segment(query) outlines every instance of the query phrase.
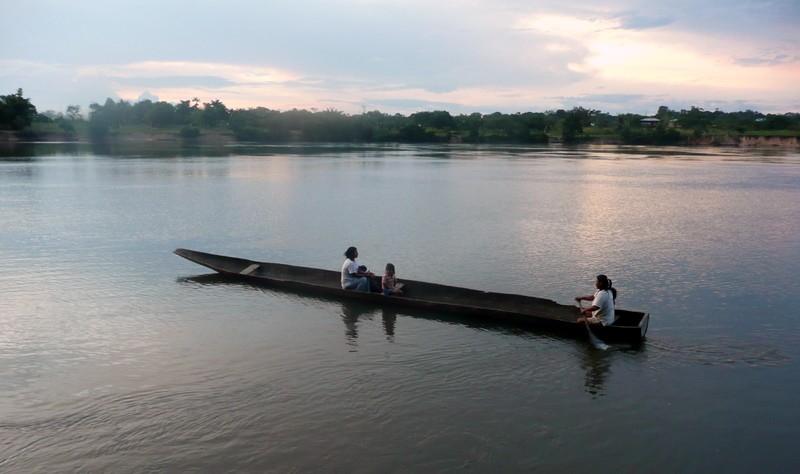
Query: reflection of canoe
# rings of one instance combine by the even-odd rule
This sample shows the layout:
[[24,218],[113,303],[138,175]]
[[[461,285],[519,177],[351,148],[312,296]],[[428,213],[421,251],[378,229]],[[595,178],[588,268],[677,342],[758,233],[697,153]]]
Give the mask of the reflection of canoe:
[[[345,290],[340,287],[340,273],[335,271],[247,260],[184,249],[175,249],[175,254],[227,276],[266,286],[305,290],[332,297],[353,299],[380,304],[450,312],[487,319],[586,335],[585,326],[577,323],[578,311],[576,306],[562,305],[550,300],[520,295],[496,293],[403,279],[403,296],[399,297]],[[648,327],[649,313],[617,309],[617,323],[607,327],[593,327],[593,331],[604,340],[637,344],[643,340]]]

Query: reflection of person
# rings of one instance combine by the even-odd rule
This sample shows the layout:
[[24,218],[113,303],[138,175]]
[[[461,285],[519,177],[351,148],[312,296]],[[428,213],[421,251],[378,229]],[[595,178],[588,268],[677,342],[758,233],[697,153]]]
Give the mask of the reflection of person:
[[605,391],[605,386],[610,374],[611,364],[612,359],[608,357],[606,352],[591,350],[587,347],[580,362],[580,366],[586,371],[584,385],[585,383],[585,390],[595,398],[602,395]]
[[358,336],[358,328],[359,318],[365,315],[370,314],[372,310],[367,306],[355,301],[342,301],[342,317],[345,327],[345,335],[348,345],[357,346]]
[[382,316],[384,331],[386,335],[387,341],[394,342],[395,327],[397,319],[397,312],[390,308],[382,308]]
[[614,306],[617,293],[616,289],[612,287],[612,281],[605,275],[597,275],[595,286],[598,290],[592,295],[574,297],[576,301],[593,301],[590,307],[581,309],[581,317],[576,321],[581,322],[587,322],[591,324],[601,324],[604,326],[612,325],[616,319],[614,310]]
[[383,295],[395,295],[397,296],[402,295],[402,291],[396,287],[397,281],[395,273],[395,266],[391,263],[387,263],[385,268],[385,272],[381,280],[381,287]]
[[358,251],[356,247],[349,247],[345,253],[346,259],[342,266],[341,277],[341,284],[343,289],[353,290],[365,292],[370,292],[370,280],[374,275],[372,272],[366,271],[366,267],[360,266],[357,261]]

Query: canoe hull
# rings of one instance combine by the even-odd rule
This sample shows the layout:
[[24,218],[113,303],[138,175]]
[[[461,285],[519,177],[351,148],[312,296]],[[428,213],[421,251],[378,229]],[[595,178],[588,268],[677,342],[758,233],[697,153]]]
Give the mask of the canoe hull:
[[[447,312],[492,321],[500,321],[515,325],[540,328],[585,335],[585,327],[577,323],[578,307],[559,304],[551,300],[521,295],[497,293],[403,279],[403,297],[387,296],[377,293],[369,293],[343,290],[340,285],[340,272],[275,263],[263,262],[212,254],[185,249],[175,249],[175,254],[228,277],[246,281],[252,284],[314,293],[334,298],[363,301],[384,306],[394,306],[426,310]],[[606,327],[593,327],[593,331],[604,341],[637,344],[643,342],[649,323],[649,313],[617,309],[618,320],[614,325]]]

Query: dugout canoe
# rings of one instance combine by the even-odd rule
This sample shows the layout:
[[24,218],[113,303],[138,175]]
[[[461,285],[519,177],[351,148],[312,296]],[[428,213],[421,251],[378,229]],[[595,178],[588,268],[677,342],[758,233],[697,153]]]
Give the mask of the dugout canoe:
[[[587,335],[585,326],[576,322],[578,315],[577,306],[560,304],[552,300],[522,295],[491,292],[412,280],[402,279],[404,296],[386,296],[379,293],[367,293],[341,289],[340,272],[278,263],[263,262],[179,248],[173,252],[177,255],[228,277],[249,282],[255,285],[306,291],[341,299],[354,299],[378,304],[447,312],[488,320],[582,335]],[[592,325],[593,332],[606,342],[624,342],[639,345],[644,339],[649,323],[649,313],[616,308],[617,321],[611,326],[603,327]]]

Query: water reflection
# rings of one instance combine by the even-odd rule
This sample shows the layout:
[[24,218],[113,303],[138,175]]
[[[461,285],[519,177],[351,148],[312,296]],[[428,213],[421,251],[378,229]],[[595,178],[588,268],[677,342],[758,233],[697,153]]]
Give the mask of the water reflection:
[[[345,327],[345,336],[348,344],[352,346],[357,346],[359,320],[367,319],[371,320],[375,312],[374,307],[365,305],[361,303],[353,301],[341,301],[341,314]],[[382,325],[387,342],[394,342],[395,330],[398,315],[398,311],[393,308],[381,308]]]
[[134,143],[118,142],[101,142],[84,145],[93,155],[102,156],[132,158],[175,158],[198,157],[228,157],[233,155],[234,151],[224,144],[207,144],[188,141],[177,141],[173,142]]
[[392,308],[383,308],[382,311],[382,322],[387,341],[394,342],[395,327],[398,313]]
[[[214,273],[208,274],[176,278],[178,283],[208,286],[228,285],[249,288],[262,292],[266,290],[277,295],[288,296],[303,304],[309,300],[331,304],[337,304],[345,327],[345,334],[348,342],[355,342],[359,336],[359,324],[366,319],[371,319],[379,310],[382,318],[381,323],[387,340],[393,340],[396,334],[398,316],[443,323],[483,331],[490,331],[518,337],[535,339],[542,338],[576,342],[574,337],[517,325],[506,321],[497,321],[467,316],[459,314],[417,309],[377,305],[349,299],[333,299],[311,291],[274,287],[270,285],[261,285]],[[578,344],[583,344],[584,340],[578,340]]]
[[[0,142],[0,162],[5,161],[34,161],[33,159],[39,157],[46,157],[56,155],[78,155],[81,145],[71,142],[42,144],[44,143],[18,142]],[[84,154],[86,149],[84,144]]]
[[[385,339],[389,342],[395,342],[398,317],[400,316],[455,325],[479,331],[489,331],[535,341],[540,340],[556,341],[578,349],[577,364],[584,372],[584,391],[593,398],[605,396],[607,383],[612,373],[612,366],[616,358],[622,353],[637,356],[645,353],[645,346],[612,345],[609,351],[596,350],[587,340],[547,333],[541,333],[507,323],[482,320],[451,314],[409,309],[403,307],[402,311],[395,307],[377,307],[376,305],[354,300],[333,300],[311,292],[285,289],[274,289],[251,284],[243,281],[216,274],[209,274],[192,277],[178,278],[178,283],[192,283],[204,285],[230,285],[253,289],[257,291],[268,291],[300,300],[305,306],[309,299],[329,303],[334,302],[339,311],[344,328],[344,339],[351,352],[357,352],[363,323],[373,321],[375,315],[380,314],[382,327]],[[367,324],[366,328],[374,327]],[[331,307],[327,305],[323,309]]]
[[601,351],[587,346],[583,352],[581,357],[580,366],[586,371],[585,378],[585,390],[594,397],[603,396],[605,391],[605,384],[611,372],[611,353],[607,351]]
[[348,345],[357,346],[358,332],[358,321],[360,317],[368,314],[372,314],[373,310],[369,307],[354,301],[341,301],[341,316],[345,326],[345,335]]
[[[398,317],[432,321],[482,331],[489,331],[521,338],[554,340],[579,349],[579,365],[585,372],[585,391],[593,396],[602,396],[605,392],[606,383],[611,374],[612,361],[622,353],[638,357],[646,357],[656,365],[664,367],[707,365],[743,365],[757,367],[777,367],[785,365],[792,359],[783,348],[769,342],[777,337],[771,333],[758,334],[758,338],[744,342],[729,338],[717,338],[691,343],[681,342],[668,337],[649,337],[644,344],[633,346],[614,343],[608,351],[597,350],[585,339],[539,331],[517,326],[510,323],[482,320],[454,314],[433,312],[408,308],[380,307],[362,302],[349,300],[333,300],[311,292],[285,289],[269,289],[270,293],[289,297],[305,304],[310,300],[325,303],[325,309],[332,303],[337,304],[344,327],[345,342],[354,348],[358,342],[360,326],[364,321],[372,321],[375,314],[380,314],[382,328],[387,341],[394,342],[397,331]],[[264,292],[266,288],[217,274],[207,274],[197,276],[177,278],[178,283],[208,286],[230,285]],[[787,334],[781,331],[782,337],[788,337],[793,340],[800,340],[800,333]]]
[[794,148],[757,147],[712,148],[621,146],[611,145],[563,146],[559,145],[503,146],[452,145],[444,144],[435,145],[361,144],[281,144],[219,143],[186,140],[164,141],[137,142],[115,141],[105,142],[0,142],[0,160],[7,158],[93,155],[116,157],[201,157],[303,155],[313,156],[326,155],[350,155],[362,153],[370,157],[392,154],[413,154],[419,157],[447,160],[456,159],[460,160],[487,157],[520,158],[531,159],[553,158],[607,160],[738,161],[770,163],[797,163],[799,156]]
[[304,155],[315,156],[328,154],[333,155],[364,153],[371,157],[376,154],[401,151],[403,148],[399,146],[376,144],[355,145],[351,144],[286,144],[282,145],[230,143],[220,143],[186,140],[138,142],[117,141],[95,142],[0,142],[0,160],[8,158],[30,158],[59,156],[76,156],[89,155],[113,157],[138,158],[222,157],[249,155],[256,156],[271,156]]
[[[14,159],[0,160],[0,161],[4,166],[0,167],[0,178],[9,180],[14,182],[14,184],[19,184],[19,180],[26,180],[38,177],[41,173],[41,168],[37,166],[32,159],[22,158]],[[14,163],[10,165],[7,163]]]

